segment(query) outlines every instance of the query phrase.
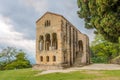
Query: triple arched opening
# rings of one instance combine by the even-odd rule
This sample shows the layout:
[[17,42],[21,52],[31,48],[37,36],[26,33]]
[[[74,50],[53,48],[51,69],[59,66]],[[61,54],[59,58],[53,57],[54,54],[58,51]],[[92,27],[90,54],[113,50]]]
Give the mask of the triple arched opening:
[[40,55],[40,60],[42,63],[45,59],[47,63],[48,62],[52,60],[54,62],[56,62],[56,56],[52,56],[51,58],[48,56],[45,57],[41,56]]
[[57,34],[56,33],[52,33],[52,34],[47,33],[47,34],[44,35],[46,36],[40,35],[39,40],[39,49],[40,51],[45,50],[47,51],[52,50],[57,50],[58,48],[58,43]]

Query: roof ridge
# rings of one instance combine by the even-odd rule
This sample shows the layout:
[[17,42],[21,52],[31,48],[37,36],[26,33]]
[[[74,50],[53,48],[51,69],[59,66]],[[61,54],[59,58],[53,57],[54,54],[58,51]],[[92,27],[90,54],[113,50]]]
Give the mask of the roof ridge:
[[36,23],[45,15],[49,13],[50,14],[51,14],[63,17],[62,15],[55,13],[47,11],[47,12],[44,13],[36,22]]
[[42,17],[49,13],[50,14],[51,14],[55,15],[60,16],[66,20],[68,22],[76,29],[81,33],[81,31],[75,27],[72,23],[67,20],[64,16],[57,13],[46,11],[48,12],[46,12],[35,22],[37,23],[40,19],[41,21]]

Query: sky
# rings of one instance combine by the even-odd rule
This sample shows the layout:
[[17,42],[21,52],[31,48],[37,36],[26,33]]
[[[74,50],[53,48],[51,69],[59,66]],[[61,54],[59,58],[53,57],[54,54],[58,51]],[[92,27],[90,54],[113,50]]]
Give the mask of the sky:
[[38,19],[47,11],[55,13],[62,15],[69,21],[79,30],[83,33],[88,35],[91,43],[92,40],[93,42],[94,37],[93,30],[88,30],[84,28],[84,20],[79,18],[77,14],[77,12],[79,9],[77,5],[77,0],[0,0],[0,51],[5,48],[9,46],[11,47],[15,47],[15,48],[24,50],[27,54],[29,59],[34,63],[35,61],[35,48],[36,30],[36,24],[35,24]]

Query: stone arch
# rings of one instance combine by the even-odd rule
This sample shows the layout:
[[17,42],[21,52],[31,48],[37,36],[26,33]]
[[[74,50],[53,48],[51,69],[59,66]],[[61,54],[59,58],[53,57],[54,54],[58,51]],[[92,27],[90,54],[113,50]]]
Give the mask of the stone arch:
[[67,52],[63,52],[65,53],[63,55],[64,63],[67,63],[68,61],[68,56]]
[[52,46],[53,50],[57,50],[58,46],[57,35],[56,33],[52,33]]
[[46,21],[45,21],[44,25],[46,28],[47,24]]
[[44,39],[43,35],[40,35],[39,40],[39,49],[41,52],[44,48]]
[[79,52],[83,52],[83,41],[81,40],[78,41]]
[[61,22],[61,26],[65,24],[64,23],[62,19]]
[[50,34],[47,33],[45,36],[45,50],[50,50],[51,45]]
[[52,25],[51,24],[50,20],[46,20],[45,23],[45,27]]
[[47,19],[46,24],[47,22],[47,26],[49,26],[49,21]]
[[56,56],[53,56],[53,61],[56,61]]
[[40,56],[40,60],[42,63],[43,59],[43,56]]
[[46,56],[46,61],[49,62],[49,56]]
[[52,25],[51,24],[50,20],[48,20],[48,26]]

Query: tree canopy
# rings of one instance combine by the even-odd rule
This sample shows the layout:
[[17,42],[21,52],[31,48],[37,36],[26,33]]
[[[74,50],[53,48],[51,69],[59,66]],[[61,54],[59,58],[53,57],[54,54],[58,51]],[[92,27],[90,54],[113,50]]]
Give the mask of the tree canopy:
[[100,33],[106,40],[116,43],[118,43],[118,40],[120,36],[120,0],[78,0],[78,6],[80,10],[78,12],[79,17],[84,19],[85,21],[85,27],[89,29],[95,29],[95,33]]
[[6,47],[8,48],[3,49],[1,53],[0,51],[0,70],[14,69],[28,68],[31,67],[30,61],[27,59],[25,52],[21,51],[23,50],[17,50],[16,48],[10,47]]
[[101,62],[99,63],[103,62],[107,63],[112,61],[111,60],[120,55],[120,50],[119,52],[120,48],[120,44],[116,44],[109,42],[105,40],[104,39],[100,34],[97,34],[95,37],[95,39],[92,43],[91,47],[92,55],[92,61],[95,62]]
[[10,47],[6,47],[8,48],[3,49],[1,53],[0,51],[0,61],[7,63],[8,63],[15,59],[15,54],[16,56],[18,52],[17,52],[16,48]]

